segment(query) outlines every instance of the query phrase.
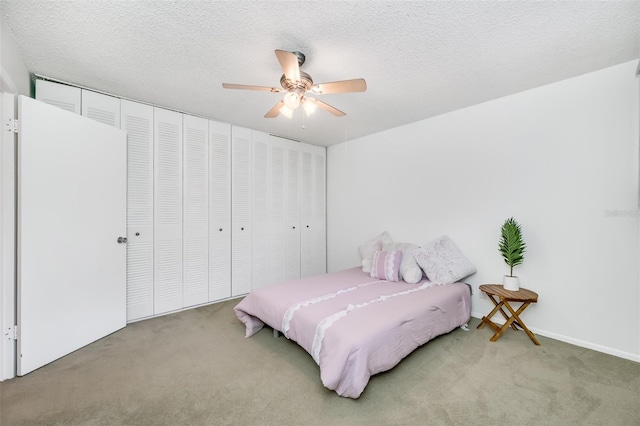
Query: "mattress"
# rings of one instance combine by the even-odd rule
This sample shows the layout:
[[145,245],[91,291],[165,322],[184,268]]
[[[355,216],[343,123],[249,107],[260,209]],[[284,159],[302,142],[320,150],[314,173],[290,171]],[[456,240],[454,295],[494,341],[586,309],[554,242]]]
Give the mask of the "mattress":
[[310,354],[319,366],[323,385],[345,397],[358,398],[364,390],[372,375],[391,369],[419,346],[468,322],[471,310],[469,285],[462,283],[436,285],[426,280],[413,284],[385,281],[370,277],[358,267],[343,271],[284,282],[257,289],[245,297],[234,309],[237,316],[246,326],[245,337],[250,337],[262,329],[265,324],[296,342]]

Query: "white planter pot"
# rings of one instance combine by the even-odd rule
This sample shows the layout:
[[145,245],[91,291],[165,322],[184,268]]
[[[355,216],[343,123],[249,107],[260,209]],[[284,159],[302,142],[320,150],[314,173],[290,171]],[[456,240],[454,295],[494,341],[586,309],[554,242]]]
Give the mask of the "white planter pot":
[[518,291],[520,287],[519,286],[519,278],[516,276],[504,276],[503,281],[503,287],[505,290],[514,291]]

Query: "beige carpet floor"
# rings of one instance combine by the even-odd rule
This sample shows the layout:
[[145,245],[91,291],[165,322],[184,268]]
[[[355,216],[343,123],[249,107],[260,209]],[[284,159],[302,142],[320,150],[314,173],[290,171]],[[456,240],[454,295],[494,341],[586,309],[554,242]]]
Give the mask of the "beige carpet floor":
[[432,425],[640,425],[640,364],[539,336],[542,346],[535,346],[522,331],[508,330],[498,342],[489,342],[492,333],[488,328],[476,330],[477,320],[473,318],[469,332],[458,329],[421,347],[390,371],[374,376],[362,396],[356,400],[341,397],[321,385],[318,366],[304,350],[284,338],[274,339],[269,328],[248,339],[244,339],[244,326],[235,317],[233,309],[238,300],[232,300],[134,324],[27,375],[0,383],[0,422],[2,426],[29,425]]

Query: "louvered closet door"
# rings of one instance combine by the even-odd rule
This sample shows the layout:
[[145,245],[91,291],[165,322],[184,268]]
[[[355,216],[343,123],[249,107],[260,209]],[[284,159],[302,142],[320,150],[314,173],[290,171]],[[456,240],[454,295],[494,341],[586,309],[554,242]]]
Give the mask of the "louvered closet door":
[[270,218],[270,246],[269,251],[271,283],[276,283],[284,281],[287,277],[286,258],[286,238],[287,234],[286,197],[286,150],[287,140],[278,137],[270,136],[270,154],[269,158],[270,194],[269,202]]
[[182,257],[182,114],[154,107],[154,275],[155,279],[154,290],[154,314],[159,314],[183,308]]
[[252,211],[252,228],[251,232],[252,240],[252,289],[260,288],[271,283],[269,250],[270,242],[270,214],[269,207],[270,191],[269,158],[269,134],[252,130]]
[[252,204],[251,179],[251,130],[233,125],[232,130],[232,248],[232,296],[245,294],[251,291],[252,285],[251,236],[251,208]]
[[326,272],[326,256],[325,193],[325,148],[302,143],[301,188],[301,255],[300,259],[301,265],[301,276],[307,276],[321,274]]
[[70,86],[54,82],[37,79],[36,82],[36,99],[46,103],[66,110],[77,114],[81,114],[81,88]]
[[314,171],[315,175],[314,188],[314,221],[315,225],[314,232],[314,261],[315,265],[314,274],[324,274],[327,272],[326,259],[326,148],[322,147],[316,147],[317,152],[314,155]]
[[314,146],[313,149],[313,200],[312,221],[309,229],[305,227],[303,230],[308,229],[311,234],[310,238],[311,248],[311,258],[309,262],[310,266],[309,274],[313,275],[326,273],[326,148]]
[[221,300],[231,296],[231,125],[209,120],[209,157],[210,161],[209,178],[209,301]]
[[107,125],[120,129],[121,113],[121,102],[119,98],[113,97],[88,90],[82,89],[82,106],[81,104],[82,115]]
[[121,99],[121,129],[127,133],[127,290],[127,321],[133,320],[153,315],[154,311],[153,299],[154,291],[153,268],[153,164],[153,122],[154,114],[153,107]]
[[183,189],[184,193],[183,212],[184,223],[183,230],[183,306],[187,307],[208,302],[209,298],[209,215],[208,164],[209,160],[208,151],[208,120],[183,114]]
[[301,243],[300,254],[301,276],[304,277],[312,275],[313,266],[311,237],[313,214],[313,203],[314,199],[313,192],[313,155],[307,147],[303,145],[301,153],[301,170],[300,174],[301,186],[300,206],[301,222]]
[[299,176],[300,170],[300,152],[299,143],[288,141],[286,149],[286,219],[287,223],[286,228],[286,252],[285,256],[286,268],[286,280],[300,278],[300,180]]

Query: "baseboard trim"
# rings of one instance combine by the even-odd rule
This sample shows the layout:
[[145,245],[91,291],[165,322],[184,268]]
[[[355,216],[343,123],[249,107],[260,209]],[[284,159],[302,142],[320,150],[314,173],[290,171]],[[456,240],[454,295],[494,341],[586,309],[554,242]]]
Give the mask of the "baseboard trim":
[[[556,333],[532,327],[526,326],[535,334],[581,347],[593,350],[636,362],[640,363],[640,354],[635,354],[600,345],[566,336]],[[505,320],[502,318],[494,317],[492,320],[498,324],[504,324]],[[471,316],[480,320],[484,315],[472,311]]]

